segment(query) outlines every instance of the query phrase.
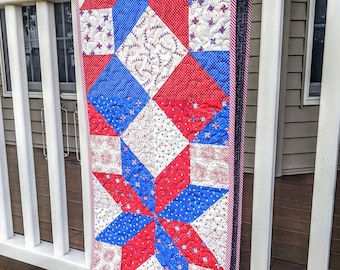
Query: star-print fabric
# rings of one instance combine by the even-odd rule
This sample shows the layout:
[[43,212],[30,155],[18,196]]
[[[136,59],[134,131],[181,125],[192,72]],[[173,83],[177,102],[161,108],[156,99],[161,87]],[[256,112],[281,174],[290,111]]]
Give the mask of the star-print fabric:
[[249,34],[249,4],[247,0],[86,0],[77,0],[79,38],[85,100],[88,110],[89,144],[91,156],[93,207],[93,251],[91,269],[134,269],[147,270],[169,269],[173,270],[238,269],[239,254],[242,183],[244,114]]

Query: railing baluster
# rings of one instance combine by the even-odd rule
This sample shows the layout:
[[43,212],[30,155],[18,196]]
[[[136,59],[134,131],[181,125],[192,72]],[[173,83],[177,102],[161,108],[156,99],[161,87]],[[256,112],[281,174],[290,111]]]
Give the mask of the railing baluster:
[[[91,183],[92,179],[89,164],[89,148],[88,143],[89,139],[87,135],[89,133],[87,125],[87,113],[85,103],[85,99],[83,91],[83,82],[81,72],[81,65],[82,61],[79,55],[80,49],[80,43],[78,39],[78,35],[74,35],[75,37],[74,39],[76,76],[77,98],[78,106],[79,128],[79,134],[81,161],[82,183],[83,210],[84,232],[84,238],[85,258],[86,262],[90,262],[91,259],[92,239],[91,202],[92,198],[91,193]],[[78,14],[76,10],[76,6],[75,1],[71,1],[72,8],[73,26],[73,32],[77,34],[78,28],[77,29],[78,20]]]
[[273,206],[274,182],[274,177],[276,153],[276,146],[279,100],[280,75],[281,65],[281,52],[282,42],[284,1],[262,0],[261,43],[259,77],[258,103],[257,110],[256,135],[254,179],[252,227],[251,262],[251,270],[263,270],[270,269]]
[[338,66],[340,62],[340,53],[339,49],[340,37],[339,27],[340,23],[340,4],[339,0],[328,0],[326,30],[321,90],[318,132],[313,196],[309,251],[308,262],[308,270],[324,270],[329,269],[330,246],[333,220],[334,203],[336,183],[336,178],[338,162],[339,136],[340,118],[340,83],[339,78],[340,72]]
[[36,189],[33,148],[30,116],[26,64],[26,60],[24,44],[24,39],[22,15],[22,8],[19,6],[9,5],[5,7],[8,44],[9,62],[11,73],[12,92],[13,100],[13,106],[15,125],[18,160],[22,206],[24,228],[26,245],[32,247],[40,244],[40,237]]
[[12,216],[10,195],[9,182],[7,160],[6,151],[6,147],[4,134],[4,130],[2,109],[1,100],[0,103],[0,239],[8,239],[13,237],[13,227]]
[[48,166],[50,191],[51,209],[52,229],[53,235],[54,251],[56,255],[63,255],[69,252],[69,242],[68,225],[67,206],[66,185],[65,176],[64,159],[63,142],[61,112],[59,93],[59,87],[58,66],[55,25],[54,18],[54,4],[47,2],[36,2],[40,53],[42,82],[46,136],[46,141],[48,156]]

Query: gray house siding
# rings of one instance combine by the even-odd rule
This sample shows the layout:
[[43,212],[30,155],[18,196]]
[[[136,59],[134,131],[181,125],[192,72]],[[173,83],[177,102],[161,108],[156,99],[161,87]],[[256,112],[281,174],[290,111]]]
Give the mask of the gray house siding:
[[[30,101],[30,111],[32,134],[33,146],[39,148],[43,148],[42,127],[42,122],[41,111],[43,107],[42,99],[32,98]],[[1,101],[2,101],[3,112],[6,144],[15,145],[16,141],[15,132],[15,128],[13,110],[12,98],[8,97],[2,97]],[[76,148],[75,136],[74,121],[73,113],[76,111],[76,102],[71,100],[63,100],[61,104],[68,112],[67,117],[68,123],[69,145],[71,152],[75,152]],[[66,149],[66,114],[61,111],[63,122],[64,144]]]
[[[282,53],[280,107],[278,129],[278,146],[276,176],[284,175],[314,172],[318,114],[319,106],[302,105],[302,97],[305,63],[306,39],[308,15],[308,0],[286,0],[285,5],[283,42]],[[250,65],[249,84],[247,111],[246,133],[245,146],[245,172],[253,172],[255,145],[256,113],[257,87],[260,39],[261,7],[261,1],[257,0],[253,2],[253,10]]]
[[250,58],[249,69],[248,86],[247,109],[246,123],[245,132],[245,159],[244,163],[246,172],[252,172],[254,167],[255,145],[256,119],[257,94],[258,88],[258,77],[259,65],[260,45],[261,21],[261,0],[254,0],[253,3],[252,13],[252,17],[250,49]]
[[303,106],[302,101],[302,96],[305,65],[305,59],[308,19],[308,0],[292,0],[287,2],[291,2],[288,48],[288,58],[286,71],[286,87],[281,90],[285,92],[285,107],[283,123],[284,125],[282,140],[282,162],[281,166],[283,175],[290,174],[306,173],[314,171],[318,117],[319,106]]

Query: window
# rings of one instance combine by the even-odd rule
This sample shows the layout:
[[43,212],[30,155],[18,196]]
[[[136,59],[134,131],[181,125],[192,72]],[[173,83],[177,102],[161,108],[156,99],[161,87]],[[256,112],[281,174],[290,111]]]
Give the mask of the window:
[[[61,94],[70,94],[75,93],[75,68],[73,42],[72,21],[71,2],[66,3],[55,3],[55,10],[56,38],[57,45],[58,63],[60,88]],[[27,6],[22,8],[23,20],[23,27],[25,47],[26,57],[26,65],[27,69],[28,85],[31,96],[37,93],[40,98],[42,89],[41,82],[40,60],[39,49],[39,41],[37,25],[37,15],[35,6]],[[4,76],[6,80],[7,93],[10,93],[11,89],[10,72],[9,68],[7,43],[4,10],[1,10],[1,24],[3,47],[5,72]]]
[[319,104],[321,87],[322,70],[323,62],[324,41],[325,35],[326,18],[327,0],[310,0],[309,14],[308,35],[307,43],[306,60],[305,80],[304,91],[304,105],[314,105]]

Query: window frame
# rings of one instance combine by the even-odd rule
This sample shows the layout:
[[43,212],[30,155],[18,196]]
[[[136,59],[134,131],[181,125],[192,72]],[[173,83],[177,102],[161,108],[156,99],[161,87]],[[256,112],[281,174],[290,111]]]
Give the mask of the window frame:
[[310,93],[312,88],[321,88],[321,83],[315,83],[310,82],[311,79],[312,61],[313,46],[314,30],[315,10],[316,0],[310,0],[308,4],[308,8],[307,13],[308,11],[307,24],[307,31],[305,53],[304,79],[303,80],[302,101],[302,105],[320,105],[320,96],[311,96]]
[[[2,34],[3,36],[2,29],[2,22],[0,19],[0,66],[2,85],[1,84],[2,89],[2,93],[3,97],[12,97],[12,91],[8,89],[7,85],[6,70],[5,57],[5,53],[3,39]],[[59,87],[60,95],[61,99],[66,100],[77,100],[76,86],[76,82],[59,82]],[[29,91],[28,95],[30,99],[43,99],[43,93],[42,89],[41,82],[34,82],[28,81],[28,87]],[[73,1],[71,0],[69,1],[59,1],[53,3],[65,3]],[[36,5],[36,2],[30,2],[31,5]],[[73,34],[73,43],[74,41],[75,36]],[[55,40],[57,42],[58,38],[57,36]],[[21,6],[27,6],[25,4]],[[74,91],[73,93],[70,91]]]

